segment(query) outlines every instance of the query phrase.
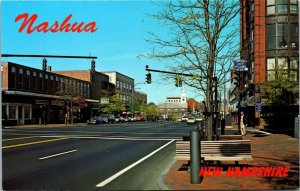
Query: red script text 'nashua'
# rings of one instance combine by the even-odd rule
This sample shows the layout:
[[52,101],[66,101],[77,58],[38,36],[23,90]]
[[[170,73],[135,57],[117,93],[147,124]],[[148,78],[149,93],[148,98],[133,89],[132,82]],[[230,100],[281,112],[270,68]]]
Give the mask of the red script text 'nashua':
[[69,23],[70,18],[71,20],[72,14],[70,14],[60,23],[57,21],[53,22],[55,23],[51,25],[46,21],[41,23],[34,26],[36,20],[37,20],[38,16],[37,14],[33,14],[30,18],[28,13],[24,13],[19,15],[15,18],[15,22],[17,22],[22,19],[23,19],[23,21],[19,29],[19,32],[22,32],[27,26],[27,31],[26,29],[27,34],[30,34],[36,30],[38,32],[45,32],[43,33],[50,32],[54,32],[52,33],[59,32],[79,32],[77,33],[84,32],[94,32],[97,30],[96,26],[96,22],[89,22],[89,23],[85,25],[84,22],[79,22]]

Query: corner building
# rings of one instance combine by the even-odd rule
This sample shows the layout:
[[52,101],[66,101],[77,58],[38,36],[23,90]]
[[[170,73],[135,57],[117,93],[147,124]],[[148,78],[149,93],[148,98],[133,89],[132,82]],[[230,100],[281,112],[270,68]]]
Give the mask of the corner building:
[[[274,114],[270,106],[265,103],[266,95],[260,90],[258,85],[263,84],[269,81],[276,81],[279,69],[287,75],[290,81],[293,81],[299,84],[299,13],[297,0],[240,0],[241,7],[240,16],[240,31],[241,59],[247,60],[249,72],[248,71],[247,79],[250,85],[250,89],[242,106],[248,115],[251,124],[256,125],[261,122],[260,117],[262,117],[264,123],[271,123],[271,119]],[[291,126],[294,121],[294,117],[298,115],[299,111],[299,87],[294,90],[294,94],[291,99],[293,103],[286,107],[280,109],[286,113],[285,120]],[[261,102],[263,107],[259,114],[255,109],[255,103]]]

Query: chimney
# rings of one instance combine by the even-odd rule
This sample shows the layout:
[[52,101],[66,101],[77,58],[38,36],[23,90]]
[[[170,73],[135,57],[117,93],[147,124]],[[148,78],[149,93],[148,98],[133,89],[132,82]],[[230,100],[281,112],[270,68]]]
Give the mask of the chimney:
[[51,72],[52,71],[52,67],[50,66],[48,66],[48,70],[46,71]]

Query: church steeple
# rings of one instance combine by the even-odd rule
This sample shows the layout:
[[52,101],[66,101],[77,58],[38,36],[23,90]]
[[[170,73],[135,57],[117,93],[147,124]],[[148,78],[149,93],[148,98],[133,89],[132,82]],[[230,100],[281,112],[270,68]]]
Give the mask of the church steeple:
[[186,93],[184,89],[184,87],[182,87],[181,96],[181,102],[186,102],[187,98],[186,100]]

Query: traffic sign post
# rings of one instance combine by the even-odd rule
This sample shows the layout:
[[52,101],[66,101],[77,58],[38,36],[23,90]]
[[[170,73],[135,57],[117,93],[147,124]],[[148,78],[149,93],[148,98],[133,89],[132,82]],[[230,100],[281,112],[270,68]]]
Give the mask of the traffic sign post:
[[262,111],[262,104],[260,103],[256,103],[255,106],[255,111],[260,112]]
[[234,62],[234,69],[232,70],[237,71],[245,71],[246,69],[247,61],[245,60],[239,59],[235,59]]

